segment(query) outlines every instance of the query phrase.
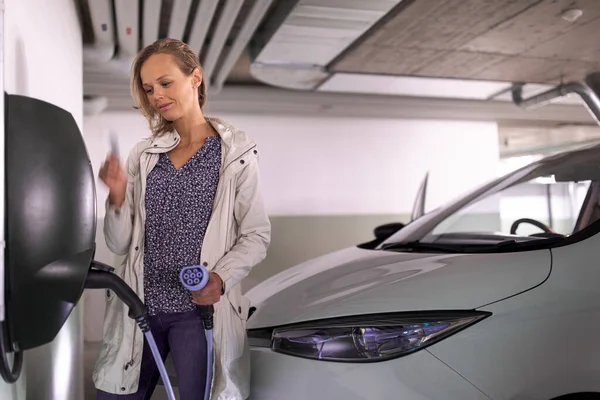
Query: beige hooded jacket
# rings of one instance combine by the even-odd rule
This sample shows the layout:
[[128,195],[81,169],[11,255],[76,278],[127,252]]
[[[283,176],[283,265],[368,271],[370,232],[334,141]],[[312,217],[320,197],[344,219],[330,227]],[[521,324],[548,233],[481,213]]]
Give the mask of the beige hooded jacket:
[[[261,196],[257,145],[247,134],[218,119],[207,118],[222,139],[222,161],[221,172],[212,212],[203,243],[200,258],[208,270],[218,273],[224,282],[225,293],[215,307],[213,335],[214,345],[214,370],[212,400],[245,400],[250,394],[250,371],[249,352],[245,329],[248,316],[249,302],[241,293],[240,282],[254,266],[264,260],[270,241],[271,225]],[[114,271],[144,300],[143,271],[146,178],[158,161],[159,154],[171,150],[179,143],[180,137],[175,131],[162,136],[142,141],[130,151],[127,163],[128,182],[125,202],[118,211],[107,203],[104,224],[105,239],[109,249],[116,254],[125,256],[124,263]],[[128,309],[112,292],[107,291],[106,308],[103,331],[103,344],[95,367],[93,379],[97,388],[114,394],[129,394],[137,391],[139,379],[144,337],[136,322],[128,316]]]

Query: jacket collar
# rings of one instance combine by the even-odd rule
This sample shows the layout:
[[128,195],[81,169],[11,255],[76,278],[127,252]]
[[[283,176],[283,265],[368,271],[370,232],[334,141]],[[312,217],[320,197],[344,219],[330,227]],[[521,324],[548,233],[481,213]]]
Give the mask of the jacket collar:
[[[226,166],[246,152],[256,146],[254,140],[248,136],[245,132],[236,128],[229,123],[219,118],[211,117],[206,117],[206,119],[212,126],[221,138],[223,154],[223,165]],[[148,143],[144,150],[145,152],[156,153],[161,153],[169,151],[178,145],[180,141],[180,137],[176,130],[174,130],[159,137],[153,138],[149,138]]]

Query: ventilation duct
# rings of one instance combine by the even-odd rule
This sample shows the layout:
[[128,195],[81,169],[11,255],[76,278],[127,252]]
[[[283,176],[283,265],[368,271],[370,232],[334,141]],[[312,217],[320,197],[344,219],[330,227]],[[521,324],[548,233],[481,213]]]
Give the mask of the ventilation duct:
[[139,23],[139,4],[137,1],[125,0],[115,0],[115,5],[117,28],[117,35],[119,48],[119,52],[111,67],[121,71],[125,71],[129,72],[132,63],[138,51]]
[[[167,12],[161,0],[145,0],[140,14],[140,2],[131,0],[87,0],[90,6],[94,28],[98,33],[95,45],[90,47],[90,55],[85,65],[86,81],[89,76],[100,77],[104,75],[107,81],[110,74],[124,78],[129,77],[133,60],[139,50],[139,30],[142,29],[141,36],[143,47],[151,44],[161,36],[161,24],[165,24],[165,13],[169,14],[167,37],[183,40],[186,35],[186,41],[197,54],[202,55],[206,82],[210,88],[215,81],[216,87],[210,91],[220,90],[242,54],[272,4],[274,0],[255,0],[251,2],[244,0],[228,0],[221,2],[217,0],[203,0],[195,7],[193,0],[173,0]],[[214,29],[210,41],[206,40],[212,25]],[[187,34],[186,29],[190,16],[193,22]],[[100,53],[99,48],[111,50]],[[244,6],[250,8],[246,12]],[[113,13],[116,19],[113,23]],[[238,20],[240,27],[236,26]],[[232,38],[232,43],[227,42]]]
[[[211,39],[204,63],[203,67],[206,77],[211,77],[224,47],[226,41],[233,26],[239,12],[243,4],[244,0],[227,0],[216,26],[216,28]],[[210,87],[211,80],[209,79],[205,79],[205,83]]]
[[353,0],[299,0],[287,18],[251,64],[250,71],[254,78],[267,84],[289,89],[313,90],[330,76],[326,66],[403,0],[373,0],[369,1]]
[[218,0],[202,0],[196,12],[193,26],[189,35],[188,43],[191,48],[199,54],[202,53],[204,41],[214,15],[218,4]]
[[156,41],[159,35],[159,25],[160,21],[161,1],[163,0],[145,0],[143,10],[143,36],[142,38],[144,47],[149,45],[155,41]]
[[261,22],[274,0],[256,0],[252,9],[244,21],[244,23],[239,32],[224,61],[220,67],[217,75],[214,81],[214,90],[219,91],[221,90],[225,81],[229,75]]
[[110,0],[95,0],[88,2],[91,20],[95,41],[93,45],[85,45],[83,48],[83,59],[85,64],[101,64],[109,62],[115,54],[114,29],[112,3]]
[[184,33],[192,1],[190,0],[174,0],[173,6],[172,8],[170,22],[169,26],[168,37],[180,40],[182,40]]
[[[114,3],[116,19],[116,28],[112,24],[112,14],[107,20],[106,9],[111,10],[110,1],[106,0],[90,0],[89,2],[91,15],[94,22],[94,29],[96,29],[96,20],[101,26],[101,30],[106,26],[108,30],[116,32],[116,36],[118,41],[118,54],[114,54],[115,43],[111,32],[111,58],[102,58],[101,49],[105,47],[105,35],[100,38],[96,37],[95,44],[88,53],[92,55],[87,57],[89,59],[94,57],[102,62],[88,62],[85,66],[85,72],[97,73],[110,72],[129,77],[132,62],[138,51],[139,11],[139,5],[137,1],[123,0],[115,0]],[[108,3],[108,7],[100,7],[99,4],[103,4]]]

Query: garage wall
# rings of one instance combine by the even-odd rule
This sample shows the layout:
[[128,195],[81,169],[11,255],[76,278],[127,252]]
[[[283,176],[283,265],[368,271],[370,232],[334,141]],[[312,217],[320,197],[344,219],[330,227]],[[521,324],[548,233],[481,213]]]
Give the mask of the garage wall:
[[[431,209],[482,182],[497,176],[498,148],[496,124],[488,123],[353,118],[337,119],[324,117],[219,115],[244,130],[256,139],[260,147],[263,190],[273,228],[272,242],[267,259],[253,270],[244,283],[244,290],[283,269],[334,250],[371,240],[373,227],[391,221],[408,221],[416,193],[426,171],[430,171],[430,187],[427,208]],[[118,135],[123,159],[137,141],[148,135],[147,125],[142,116],[134,112],[122,112],[84,118],[84,135],[96,172],[109,149],[109,131],[114,131]],[[86,293],[86,340],[99,339],[104,302],[100,293]],[[107,250],[101,233],[106,189],[99,183],[98,188],[98,260],[118,264],[119,259]]]
[[[81,129],[83,120],[82,109],[82,52],[81,33],[74,2],[70,0],[5,0],[5,41],[4,74],[7,93],[25,95],[50,102],[71,112]],[[9,385],[0,380],[0,399],[17,400],[50,398],[60,400],[83,398],[82,327],[82,306],[77,306],[61,331],[52,343],[26,352],[22,377],[15,385]]]

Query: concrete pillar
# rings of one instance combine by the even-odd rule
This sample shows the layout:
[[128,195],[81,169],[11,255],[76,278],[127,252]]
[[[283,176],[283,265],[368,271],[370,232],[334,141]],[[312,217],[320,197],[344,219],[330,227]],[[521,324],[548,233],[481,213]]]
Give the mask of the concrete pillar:
[[71,314],[54,340],[50,343],[37,348],[25,351],[23,374],[25,379],[26,399],[79,400],[84,399],[83,382],[83,311],[83,305],[80,301]]

